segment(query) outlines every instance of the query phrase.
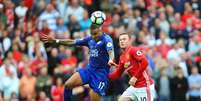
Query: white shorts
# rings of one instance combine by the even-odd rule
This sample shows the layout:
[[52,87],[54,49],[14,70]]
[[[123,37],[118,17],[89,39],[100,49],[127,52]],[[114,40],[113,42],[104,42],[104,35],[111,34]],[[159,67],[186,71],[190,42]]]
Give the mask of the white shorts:
[[153,84],[148,87],[136,88],[132,86],[128,87],[126,90],[126,92],[125,90],[121,96],[122,97],[124,97],[132,99],[134,101],[153,101],[155,96],[155,91],[154,84]]

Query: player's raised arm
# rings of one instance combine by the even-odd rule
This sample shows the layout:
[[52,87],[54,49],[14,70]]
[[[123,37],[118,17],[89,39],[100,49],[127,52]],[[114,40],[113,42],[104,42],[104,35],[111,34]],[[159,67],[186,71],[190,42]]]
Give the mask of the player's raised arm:
[[55,43],[65,45],[75,45],[76,41],[71,39],[56,39],[52,37],[45,34],[43,34],[39,35],[41,36],[41,40],[45,43]]
[[106,44],[105,42],[106,46],[106,49],[108,53],[109,57],[108,65],[113,66],[118,66],[114,61],[115,56],[114,55],[114,48],[112,38],[108,35],[105,40],[106,40]]

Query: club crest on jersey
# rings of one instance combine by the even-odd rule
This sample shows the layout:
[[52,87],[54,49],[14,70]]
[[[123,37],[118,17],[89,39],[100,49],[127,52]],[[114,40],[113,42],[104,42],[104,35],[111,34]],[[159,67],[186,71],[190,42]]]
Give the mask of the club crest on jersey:
[[130,60],[129,62],[125,62],[124,64],[124,68],[128,68],[130,65]]
[[138,50],[136,53],[137,56],[141,56],[143,54],[142,51]]
[[107,44],[107,47],[111,47],[112,45],[111,41],[110,43],[109,41]]

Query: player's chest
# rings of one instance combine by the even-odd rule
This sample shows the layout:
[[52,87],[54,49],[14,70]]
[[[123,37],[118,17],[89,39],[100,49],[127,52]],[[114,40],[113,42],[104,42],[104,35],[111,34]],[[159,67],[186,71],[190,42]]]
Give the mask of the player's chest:
[[96,41],[90,41],[89,44],[89,51],[90,57],[98,57],[106,53],[106,51],[104,47],[104,42],[102,41],[94,42]]
[[104,48],[104,41],[101,40],[96,42],[97,41],[91,40],[90,40],[88,44],[89,44],[89,48],[92,49],[100,49]]
[[132,58],[129,54],[125,54],[121,56],[120,59],[120,64],[126,69],[127,69],[131,66],[134,65],[134,62]]

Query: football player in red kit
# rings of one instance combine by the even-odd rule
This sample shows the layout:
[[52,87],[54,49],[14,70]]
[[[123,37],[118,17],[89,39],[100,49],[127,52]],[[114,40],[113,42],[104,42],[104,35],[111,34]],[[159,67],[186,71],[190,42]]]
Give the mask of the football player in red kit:
[[126,33],[122,33],[119,37],[119,44],[122,51],[120,58],[119,63],[116,70],[113,73],[109,74],[109,76],[110,80],[114,80],[119,78],[124,71],[127,71],[128,75],[131,77],[129,82],[130,86],[124,92],[119,99],[119,101],[153,101],[154,93],[154,84],[153,80],[148,74],[148,61],[143,53],[143,51],[136,47],[133,47],[131,44],[130,35]]

